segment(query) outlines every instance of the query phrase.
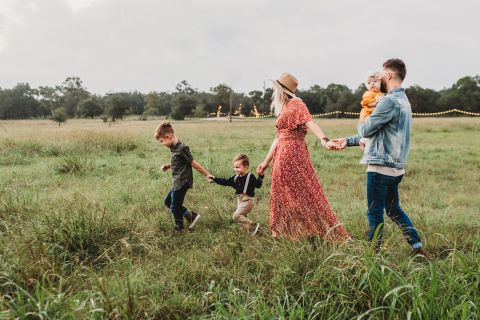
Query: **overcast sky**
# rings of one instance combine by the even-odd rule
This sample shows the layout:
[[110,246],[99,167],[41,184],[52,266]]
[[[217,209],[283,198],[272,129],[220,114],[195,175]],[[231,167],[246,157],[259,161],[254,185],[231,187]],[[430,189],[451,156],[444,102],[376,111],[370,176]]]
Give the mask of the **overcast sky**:
[[369,1],[361,0],[307,0],[303,1],[265,0],[246,0],[238,1],[216,0],[0,0],[0,87],[9,88],[20,82],[29,82],[32,86],[60,84],[67,76],[80,76],[88,90],[98,93],[117,91],[173,91],[177,83],[185,79],[195,88],[205,90],[224,82],[238,91],[261,90],[265,80],[278,77],[284,70],[293,73],[299,80],[301,88],[308,88],[314,84],[325,86],[331,83],[342,83],[354,89],[363,81],[368,71],[381,69],[382,62],[388,58],[399,57],[406,62],[408,71],[406,85],[416,84],[436,90],[451,86],[461,76],[480,74],[480,0]]

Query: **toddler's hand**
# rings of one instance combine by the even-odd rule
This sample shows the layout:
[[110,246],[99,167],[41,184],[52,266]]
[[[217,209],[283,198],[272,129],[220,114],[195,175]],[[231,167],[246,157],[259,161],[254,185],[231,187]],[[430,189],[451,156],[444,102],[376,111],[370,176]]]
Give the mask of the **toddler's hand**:
[[360,140],[359,145],[363,152],[364,150],[365,152],[365,148],[366,144],[363,142],[361,141]]
[[209,183],[213,183],[215,178],[213,175],[209,175],[207,176],[207,180]]
[[170,165],[166,164],[164,166],[163,164],[160,168],[163,172],[167,171],[170,167]]

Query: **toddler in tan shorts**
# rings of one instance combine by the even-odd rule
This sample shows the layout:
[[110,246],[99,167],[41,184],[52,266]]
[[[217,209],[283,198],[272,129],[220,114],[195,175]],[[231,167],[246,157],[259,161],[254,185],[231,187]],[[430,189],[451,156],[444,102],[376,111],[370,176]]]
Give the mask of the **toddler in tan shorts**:
[[260,225],[247,218],[247,214],[253,210],[254,204],[255,188],[260,188],[262,185],[264,176],[255,177],[255,175],[249,172],[249,159],[247,155],[243,154],[239,154],[232,160],[235,175],[226,179],[215,177],[210,175],[208,178],[209,182],[214,182],[220,185],[233,187],[236,191],[237,199],[237,207],[232,217],[234,221],[238,223],[246,230],[250,232],[254,235],[258,233]]

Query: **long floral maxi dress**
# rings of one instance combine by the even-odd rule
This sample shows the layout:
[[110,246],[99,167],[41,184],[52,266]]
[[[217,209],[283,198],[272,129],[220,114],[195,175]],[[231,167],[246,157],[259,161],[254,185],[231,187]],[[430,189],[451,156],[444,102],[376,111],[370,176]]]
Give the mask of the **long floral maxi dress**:
[[294,98],[287,103],[276,122],[278,143],[273,159],[273,164],[271,180],[270,205],[270,228],[274,237],[285,237],[291,239],[300,239],[318,236],[322,239],[340,241],[350,239],[349,235],[332,210],[317,177],[311,161],[305,140],[307,129],[305,123],[313,119],[306,106],[300,98]]

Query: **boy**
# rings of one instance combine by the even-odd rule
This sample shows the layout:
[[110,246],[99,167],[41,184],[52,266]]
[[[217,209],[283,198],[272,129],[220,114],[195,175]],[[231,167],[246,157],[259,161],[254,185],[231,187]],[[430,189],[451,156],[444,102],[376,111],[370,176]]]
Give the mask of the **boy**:
[[237,208],[232,217],[234,221],[238,223],[246,230],[250,232],[254,235],[258,233],[260,225],[259,223],[255,223],[246,217],[248,213],[252,211],[254,207],[254,203],[253,199],[255,195],[254,189],[262,186],[264,175],[259,175],[258,180],[254,175],[249,172],[249,159],[247,155],[243,154],[239,154],[232,160],[235,175],[227,179],[218,178],[213,176],[208,177],[209,182],[214,182],[220,185],[226,186],[230,186],[236,189],[237,199]]
[[170,191],[166,197],[164,202],[166,206],[170,208],[174,217],[175,225],[175,230],[180,231],[184,229],[183,218],[187,220],[189,230],[193,227],[200,217],[200,215],[193,211],[189,211],[183,204],[186,193],[193,185],[193,178],[192,167],[202,174],[207,177],[211,175],[194,159],[188,146],[181,142],[175,134],[173,128],[170,123],[164,122],[157,127],[154,137],[166,147],[170,148],[171,152],[171,164],[163,164],[160,169],[164,172],[171,168],[172,170],[172,186]]

